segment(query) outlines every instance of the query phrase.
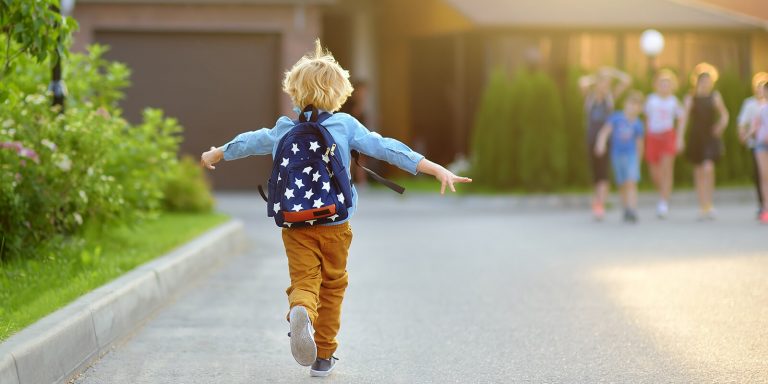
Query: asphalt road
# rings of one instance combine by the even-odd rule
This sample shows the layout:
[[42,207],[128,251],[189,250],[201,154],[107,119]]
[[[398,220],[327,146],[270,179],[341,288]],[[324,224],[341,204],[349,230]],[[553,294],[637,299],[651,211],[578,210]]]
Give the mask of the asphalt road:
[[286,383],[326,381],[336,383],[601,383],[768,383],[768,227],[756,224],[752,204],[720,204],[717,222],[696,222],[694,207],[675,207],[668,221],[653,219],[651,209],[642,210],[639,225],[621,224],[618,212],[610,212],[607,222],[595,223],[581,210],[527,209],[498,199],[413,196],[402,200],[382,193],[362,193],[360,210],[352,222],[354,237],[349,263],[350,283],[344,305],[338,367],[330,378],[310,379],[308,369],[297,365],[290,354],[286,324],[288,274],[279,231],[265,216],[263,204],[256,195],[224,195],[219,198],[220,209],[246,221],[252,248],[189,288],[134,335],[87,370],[76,383]]

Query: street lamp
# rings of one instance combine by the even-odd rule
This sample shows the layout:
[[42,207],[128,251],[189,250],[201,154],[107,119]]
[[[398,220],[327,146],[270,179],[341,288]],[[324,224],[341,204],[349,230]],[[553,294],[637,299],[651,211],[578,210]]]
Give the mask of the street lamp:
[[657,57],[663,51],[665,43],[663,35],[658,31],[654,29],[648,29],[641,34],[640,41],[640,46],[642,50],[648,58],[648,72],[650,80],[652,82],[658,66]]
[[[56,49],[54,63],[52,70],[52,80],[49,86],[49,90],[53,93],[53,105],[61,107],[59,111],[62,114],[64,106],[64,101],[66,94],[66,87],[61,77],[61,55],[58,49]],[[62,17],[62,19],[71,15],[75,5],[75,0],[60,0],[60,7],[55,8]],[[60,44],[62,40],[62,36],[60,34],[58,38]]]

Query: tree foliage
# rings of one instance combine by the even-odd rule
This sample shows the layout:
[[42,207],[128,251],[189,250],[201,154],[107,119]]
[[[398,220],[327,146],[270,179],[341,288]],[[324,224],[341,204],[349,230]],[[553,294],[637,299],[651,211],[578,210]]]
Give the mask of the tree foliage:
[[37,62],[42,63],[56,52],[63,56],[67,55],[67,48],[71,33],[76,29],[77,24],[73,18],[61,16],[58,11],[60,4],[59,0],[0,0],[0,30],[5,38],[0,49],[0,57],[2,57],[2,71],[0,71],[0,78],[4,78],[11,69],[15,60],[23,54],[33,57]]

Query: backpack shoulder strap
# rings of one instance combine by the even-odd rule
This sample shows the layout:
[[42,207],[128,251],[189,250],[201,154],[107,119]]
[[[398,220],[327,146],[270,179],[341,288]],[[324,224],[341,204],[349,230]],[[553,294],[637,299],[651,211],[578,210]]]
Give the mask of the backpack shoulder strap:
[[351,154],[356,164],[370,175],[373,179],[399,194],[404,194],[405,188],[400,185],[389,180],[379,175],[375,172],[368,168],[360,164],[359,159],[360,155],[358,151],[352,150]]

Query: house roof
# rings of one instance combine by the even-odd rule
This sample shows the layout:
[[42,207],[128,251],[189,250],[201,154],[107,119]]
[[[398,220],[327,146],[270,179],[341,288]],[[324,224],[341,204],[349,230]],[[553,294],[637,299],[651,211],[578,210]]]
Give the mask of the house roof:
[[713,10],[723,12],[730,13],[750,18],[757,18],[768,23],[768,4],[763,0],[695,0],[696,3],[703,7],[708,7]]
[[274,5],[314,4],[333,4],[337,2],[337,0],[77,0],[77,3],[104,4],[214,4],[251,4]]
[[[703,29],[750,29],[761,28],[768,29],[768,21],[734,12],[724,11],[720,8],[692,0],[580,0],[576,1],[566,0],[444,0],[466,16],[471,21],[481,26],[492,27],[581,28],[680,28]],[[762,3],[766,0],[756,0]]]

